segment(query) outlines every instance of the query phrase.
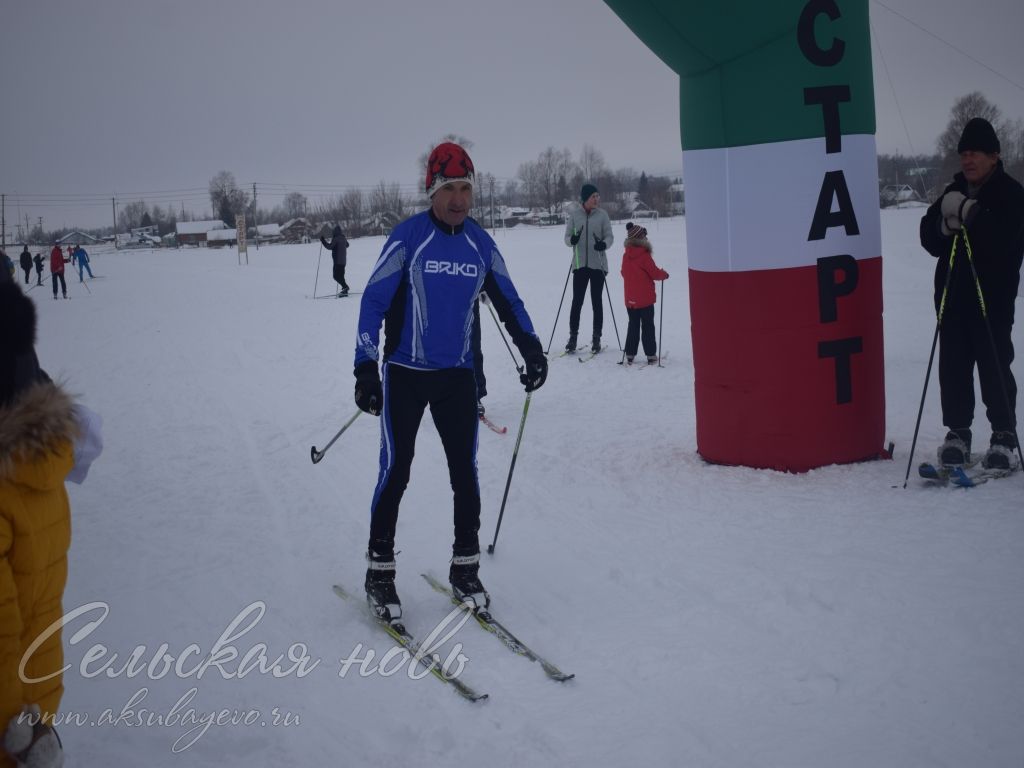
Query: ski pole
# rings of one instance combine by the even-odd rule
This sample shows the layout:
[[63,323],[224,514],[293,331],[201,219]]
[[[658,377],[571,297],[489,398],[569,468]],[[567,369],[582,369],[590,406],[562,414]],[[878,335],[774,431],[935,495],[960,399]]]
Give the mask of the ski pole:
[[319,269],[322,256],[323,247],[322,243],[319,247],[317,265],[314,288],[313,295],[314,300],[317,295],[317,290]]
[[335,442],[351,425],[362,412],[362,410],[357,410],[353,416],[343,425],[337,433],[324,448],[321,452],[315,446],[311,446],[311,452],[310,452],[312,463],[316,464],[320,462],[326,453]]
[[545,351],[545,355],[549,354],[554,335],[557,328],[557,324],[561,309],[563,305],[568,283],[573,270],[574,259],[570,261],[570,264],[565,283],[553,326],[551,335],[547,349]]
[[512,358],[517,371],[521,374],[524,372],[525,368],[520,366],[500,324],[500,322],[489,301],[485,302],[485,303],[498,329],[502,339]]
[[604,281],[609,304],[609,309],[613,323],[613,327],[615,331],[618,345],[620,350],[623,350],[623,346],[620,339],[616,321],[612,304],[612,299],[610,293],[610,289],[608,285],[607,276]]
[[903,488],[907,487],[919,432],[928,385],[936,348],[952,275],[956,250],[959,239],[959,231],[954,237],[949,259],[949,264],[937,315],[937,320],[927,367],[923,390],[916,421]]
[[963,240],[978,298],[980,307],[987,331],[993,357],[994,365],[997,373],[1001,391],[1008,418],[1013,420],[1011,424],[1019,460],[1024,467],[1024,457],[1021,453],[1021,448],[1017,430],[1014,410],[1011,405],[1005,379],[999,363],[999,355],[978,274],[975,266],[967,228],[963,226]]
[[488,554],[493,554],[495,549],[497,539],[500,529],[511,482],[518,453],[523,434],[528,411],[532,395],[532,392],[527,392],[525,402],[517,439],[514,450],[507,479],[494,535],[493,539],[487,550]]
[[661,280],[661,298],[659,310],[659,326],[658,349],[658,368],[664,367],[661,363],[662,353],[663,349],[662,344],[663,316],[664,300],[664,280]]

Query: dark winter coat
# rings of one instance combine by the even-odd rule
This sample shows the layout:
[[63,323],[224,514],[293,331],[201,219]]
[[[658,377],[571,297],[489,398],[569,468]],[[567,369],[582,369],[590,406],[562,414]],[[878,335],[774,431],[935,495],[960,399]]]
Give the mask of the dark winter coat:
[[20,255],[20,265],[23,270],[27,272],[31,270],[32,266],[32,257],[29,251],[26,247]]
[[[971,211],[967,228],[973,259],[990,319],[993,323],[1013,325],[1014,307],[1024,252],[1024,187],[1004,171],[1000,160],[992,174],[973,197],[978,201]],[[949,266],[949,259],[954,237],[942,235],[941,197],[929,207],[920,224],[920,240],[923,247],[938,260],[934,276],[935,306],[938,311]],[[959,315],[978,306],[978,299],[965,248],[960,245],[954,260],[954,270],[945,309],[946,315]],[[968,184],[962,173],[957,173],[943,194],[952,190],[968,195]]]
[[627,238],[625,242],[625,251],[623,255],[621,271],[623,279],[626,307],[632,309],[640,309],[651,306],[656,302],[655,281],[667,279],[670,275],[655,264],[652,257],[652,247],[647,239]]
[[32,259],[35,264],[36,269],[37,273],[42,273],[43,269],[44,260],[41,254],[38,254]]
[[341,226],[335,226],[332,235],[332,240],[330,244],[321,236],[320,240],[324,248],[330,250],[332,254],[333,263],[338,266],[345,266],[347,262],[347,248],[349,244],[342,231]]

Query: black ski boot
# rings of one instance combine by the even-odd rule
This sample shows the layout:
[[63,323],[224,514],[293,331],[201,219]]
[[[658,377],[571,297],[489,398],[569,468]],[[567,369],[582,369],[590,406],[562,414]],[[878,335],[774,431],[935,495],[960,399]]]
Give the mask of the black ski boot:
[[1016,448],[1015,434],[1011,431],[998,430],[992,433],[989,448],[982,462],[984,467],[988,469],[1010,469],[1016,466],[1016,456],[1014,452]]
[[396,572],[394,554],[379,555],[371,548],[367,553],[368,568],[366,574],[365,588],[368,604],[372,613],[379,619],[393,626],[399,631],[404,631],[401,622],[401,605],[395,587],[395,576]]
[[596,354],[601,351],[601,339],[600,335],[594,335],[592,339],[591,353]]
[[565,348],[566,352],[571,352],[576,350],[578,345],[577,342],[577,332],[570,332],[570,336]]
[[947,433],[944,443],[938,448],[938,458],[941,465],[948,466],[962,466],[970,462],[971,443],[972,437],[970,428],[960,428],[951,430]]
[[486,610],[490,604],[489,596],[480,581],[478,574],[480,558],[479,551],[471,554],[453,554],[449,575],[449,579],[454,595],[461,601],[471,601],[474,611]]

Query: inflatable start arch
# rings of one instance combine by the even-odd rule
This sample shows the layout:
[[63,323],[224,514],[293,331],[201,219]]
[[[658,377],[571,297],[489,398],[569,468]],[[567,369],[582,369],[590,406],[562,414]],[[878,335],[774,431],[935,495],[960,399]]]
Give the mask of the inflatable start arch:
[[609,7],[680,77],[680,103],[696,403],[698,452],[709,461],[794,471],[878,457],[885,441],[881,247],[868,0],[741,0],[718,3],[689,0],[605,0]]

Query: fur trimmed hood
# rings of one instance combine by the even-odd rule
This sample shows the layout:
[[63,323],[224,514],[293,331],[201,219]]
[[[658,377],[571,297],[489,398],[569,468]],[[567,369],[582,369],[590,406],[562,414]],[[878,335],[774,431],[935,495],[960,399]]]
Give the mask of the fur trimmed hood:
[[624,248],[635,247],[639,247],[644,249],[653,255],[653,247],[648,239],[644,238],[626,238],[624,242]]
[[19,462],[38,462],[64,442],[74,443],[80,431],[71,396],[58,385],[47,380],[35,384],[20,393],[12,403],[0,409],[0,480],[13,479]]

